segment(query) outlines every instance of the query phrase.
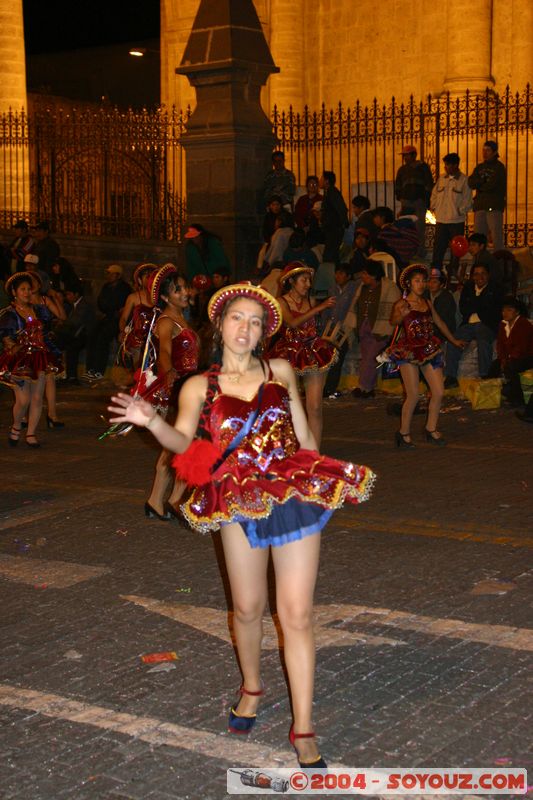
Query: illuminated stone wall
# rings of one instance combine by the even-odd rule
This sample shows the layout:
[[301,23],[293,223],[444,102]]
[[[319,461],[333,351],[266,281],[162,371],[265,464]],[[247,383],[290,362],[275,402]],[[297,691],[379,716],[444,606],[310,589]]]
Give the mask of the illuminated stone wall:
[[[306,104],[315,110],[322,102],[333,107],[339,100],[350,105],[356,100],[368,105],[375,96],[383,104],[393,96],[404,101],[412,94],[419,100],[429,93],[437,95],[446,90],[456,93],[479,90],[489,86],[501,92],[508,83],[513,90],[522,90],[533,74],[533,0],[359,0],[356,4],[349,0],[254,0],[275,63],[281,68],[281,73],[271,77],[262,97],[267,113],[275,102],[281,109],[292,105],[299,110]],[[198,5],[199,0],[162,0],[162,99],[165,104],[181,107],[194,103],[194,93],[186,79],[175,75],[173,70],[180,62]]]

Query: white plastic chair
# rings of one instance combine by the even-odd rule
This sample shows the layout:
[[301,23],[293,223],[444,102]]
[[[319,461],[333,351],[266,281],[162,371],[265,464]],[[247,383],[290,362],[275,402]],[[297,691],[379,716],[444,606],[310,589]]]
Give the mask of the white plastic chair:
[[368,258],[371,260],[382,262],[385,270],[386,277],[396,283],[397,269],[394,257],[388,253],[383,251],[379,251],[371,254]]

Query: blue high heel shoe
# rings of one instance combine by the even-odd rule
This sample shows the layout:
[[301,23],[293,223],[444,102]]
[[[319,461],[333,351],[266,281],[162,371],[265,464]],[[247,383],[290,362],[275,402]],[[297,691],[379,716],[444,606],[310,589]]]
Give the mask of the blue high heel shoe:
[[[240,715],[236,710],[237,702],[230,710],[228,724],[228,732],[234,734],[248,734],[253,727],[256,721],[256,714],[250,715]],[[239,690],[240,695],[247,695],[256,697],[264,695],[264,690],[254,691],[250,691],[241,686]]]

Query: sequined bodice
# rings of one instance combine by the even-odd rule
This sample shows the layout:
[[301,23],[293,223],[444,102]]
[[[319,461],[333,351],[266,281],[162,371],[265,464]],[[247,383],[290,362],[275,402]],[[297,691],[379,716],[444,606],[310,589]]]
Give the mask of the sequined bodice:
[[199,353],[199,341],[195,332],[188,328],[182,328],[178,335],[172,339],[172,364],[174,368],[178,373],[183,374],[196,371],[198,367]]
[[153,308],[142,303],[140,303],[134,307],[132,314],[132,328],[136,335],[144,339],[147,335],[153,315]]
[[433,338],[433,319],[430,310],[425,311],[413,310],[403,319],[404,330],[406,339],[410,342],[417,345],[424,343]]
[[[282,326],[280,332],[280,337],[288,341],[293,342],[307,341],[315,339],[317,336],[316,317],[314,316],[309,319],[301,323],[296,327],[290,327],[284,324]],[[296,319],[308,311],[299,313],[291,309],[292,316]]]
[[[244,439],[228,460],[237,460],[240,465],[254,465],[263,472],[267,472],[270,464],[274,461],[279,461],[297,452],[299,446],[292,423],[288,392],[285,386],[272,380],[267,380],[264,384],[260,410],[252,430]],[[219,393],[214,398],[211,412],[209,430],[214,443],[223,453],[257,407],[258,393],[250,400]]]

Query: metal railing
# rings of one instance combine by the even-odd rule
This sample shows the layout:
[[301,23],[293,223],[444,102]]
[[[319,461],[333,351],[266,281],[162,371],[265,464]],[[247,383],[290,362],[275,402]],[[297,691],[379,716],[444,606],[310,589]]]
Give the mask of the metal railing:
[[[8,228],[20,215],[32,221],[47,219],[54,231],[69,235],[92,235],[170,240],[179,240],[184,216],[185,178],[184,152],[180,142],[188,114],[175,111],[122,111],[106,108],[65,111],[60,108],[35,109],[30,115],[10,111],[0,116],[0,224]],[[29,198],[14,206],[13,197],[24,170],[28,173]]]
[[336,172],[338,185],[347,203],[356,193],[368,196],[372,205],[387,205],[394,209],[394,178],[402,161],[400,152],[403,145],[415,144],[420,158],[429,164],[435,179],[442,170],[442,157],[449,152],[457,152],[461,159],[460,170],[468,175],[481,159],[481,150],[486,139],[498,141],[500,157],[507,169],[507,203],[504,225],[507,247],[533,246],[533,221],[532,217],[533,179],[530,173],[533,168],[528,137],[533,127],[533,96],[528,83],[524,91],[512,93],[509,88],[500,96],[489,90],[482,95],[469,94],[456,98],[446,94],[417,103],[412,96],[407,104],[398,104],[393,97],[390,105],[380,105],[376,99],[370,106],[362,106],[358,101],[351,107],[339,103],[335,109],[328,109],[323,105],[320,111],[311,111],[306,107],[303,112],[273,110],[273,124],[279,147],[285,152],[287,165],[295,172],[298,183],[304,187],[307,175],[329,170]]
[[[186,211],[185,154],[180,142],[190,110],[121,111],[105,108],[66,111],[54,108],[35,108],[29,115],[15,112],[0,114],[0,226],[8,229],[17,218],[49,220],[53,230],[68,235],[98,235],[179,241]],[[501,158],[508,171],[508,195],[504,223],[507,247],[533,245],[532,195],[533,180],[528,138],[533,126],[532,94],[529,84],[522,92],[497,94],[488,90],[482,95],[427,97],[426,101],[380,105],[376,99],[370,106],[340,104],[334,109],[273,111],[272,122],[276,139],[300,185],[305,185],[305,176],[332,169],[337,175],[337,183],[348,204],[353,194],[367,194],[372,205],[394,205],[394,177],[401,162],[400,149],[405,144],[416,144],[419,156],[429,164],[436,179],[441,169],[443,156],[449,151],[460,154],[462,171],[468,175],[480,160],[484,140],[497,139]]]

